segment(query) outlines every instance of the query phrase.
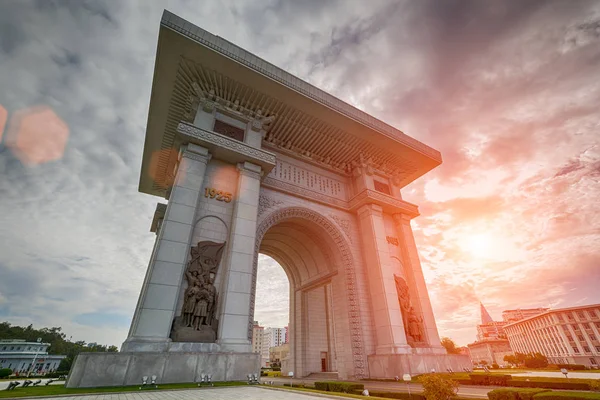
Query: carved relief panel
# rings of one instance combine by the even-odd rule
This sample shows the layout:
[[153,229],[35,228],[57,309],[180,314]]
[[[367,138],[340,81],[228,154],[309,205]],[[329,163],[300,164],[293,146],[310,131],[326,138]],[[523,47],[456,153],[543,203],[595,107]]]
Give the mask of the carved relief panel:
[[185,273],[185,278],[187,282],[181,314],[174,320],[170,337],[176,342],[192,342],[211,343],[215,342],[218,324],[216,316],[219,296],[214,285],[215,279],[221,260],[225,244],[209,241],[202,241],[190,249],[190,258]]
[[274,180],[291,184],[295,186],[342,200],[347,200],[347,193],[344,178],[340,177],[339,179],[334,178],[334,174],[320,173],[317,169],[310,166],[302,167],[293,163],[278,159],[275,167],[267,177]]

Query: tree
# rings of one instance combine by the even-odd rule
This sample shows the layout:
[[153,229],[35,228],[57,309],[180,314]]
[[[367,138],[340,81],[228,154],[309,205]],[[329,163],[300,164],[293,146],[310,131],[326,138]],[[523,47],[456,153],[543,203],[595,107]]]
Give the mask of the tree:
[[516,352],[515,354],[515,358],[517,362],[517,364],[524,364],[525,360],[527,357],[527,355],[523,353]]
[[548,366],[548,362],[547,357],[538,352],[534,353],[527,354],[524,363],[527,368],[544,368]]
[[70,370],[72,363],[77,355],[81,352],[117,352],[118,348],[114,346],[99,345],[95,344],[90,346],[86,345],[86,341],[70,342],[61,327],[35,329],[32,324],[26,327],[14,326],[7,322],[0,322],[0,337],[4,339],[24,339],[29,342],[35,342],[39,337],[45,343],[49,343],[48,353],[66,355],[66,358],[61,361],[58,369],[62,371],[66,371]]
[[517,359],[515,355],[505,355],[503,359],[506,362],[512,365],[517,365],[518,363]]
[[442,337],[441,341],[441,345],[445,348],[448,354],[460,354],[460,350],[457,347],[453,340],[447,337]]
[[448,378],[443,377],[437,374],[428,374],[420,377],[420,382],[423,386],[423,394],[427,400],[446,400],[450,399],[456,395],[458,388],[458,382]]
[[0,369],[0,378],[5,378],[11,375],[12,374],[12,370],[8,368],[2,368],[4,369]]
[[486,360],[482,360],[481,359],[480,364],[485,365],[489,364],[488,363],[488,361]]

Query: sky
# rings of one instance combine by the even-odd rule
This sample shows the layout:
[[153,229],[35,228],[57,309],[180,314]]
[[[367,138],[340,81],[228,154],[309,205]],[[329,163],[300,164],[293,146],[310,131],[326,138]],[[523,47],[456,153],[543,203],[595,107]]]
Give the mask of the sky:
[[[155,205],[161,199],[137,192],[159,24],[163,9],[167,9],[197,25],[236,44],[390,124],[443,153],[444,164],[404,189],[404,199],[420,206],[421,215],[412,223],[440,334],[462,345],[474,341],[481,300],[496,320],[504,309],[546,306],[563,307],[600,302],[600,28],[600,2],[588,1],[485,1],[471,0],[367,1],[333,0],[101,1],[3,0],[0,4],[0,133],[0,217],[0,319],[19,325],[60,326],[75,340],[120,345],[126,336],[155,238],[149,229]],[[256,318],[265,326],[285,326],[287,319],[288,284],[282,269],[271,259],[260,257]],[[30,128],[44,124],[48,138],[40,151],[38,142],[15,140],[16,127]]]

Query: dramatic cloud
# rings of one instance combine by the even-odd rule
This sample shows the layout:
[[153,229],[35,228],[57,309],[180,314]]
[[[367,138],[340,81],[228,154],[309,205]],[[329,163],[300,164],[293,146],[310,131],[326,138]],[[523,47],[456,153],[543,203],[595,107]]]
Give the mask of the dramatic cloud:
[[[412,222],[440,331],[463,344],[474,339],[480,299],[497,319],[503,309],[516,307],[561,306],[600,302],[600,201],[600,125],[600,5],[593,1],[354,1],[164,1],[5,1],[0,4],[0,129],[9,130],[11,117],[24,109],[50,108],[69,131],[62,159],[28,166],[13,154],[8,132],[0,136],[0,295],[0,318],[16,324],[60,325],[75,338],[118,345],[124,340],[155,237],[148,231],[157,199],[137,192],[160,15],[165,8],[357,106],[443,152],[444,164],[404,190],[405,199],[420,205],[422,216]],[[285,326],[288,291],[284,272],[265,257],[260,266],[256,317],[265,325]],[[53,154],[35,154],[35,160],[52,158]],[[46,136],[55,152],[61,144]]]

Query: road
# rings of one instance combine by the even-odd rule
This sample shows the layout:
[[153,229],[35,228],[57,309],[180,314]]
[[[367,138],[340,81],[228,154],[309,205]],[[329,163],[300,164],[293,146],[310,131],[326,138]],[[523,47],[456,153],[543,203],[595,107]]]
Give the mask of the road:
[[[422,385],[416,383],[412,383],[407,386],[405,383],[366,381],[360,381],[368,391],[408,392],[410,387],[411,393],[419,393],[423,390]],[[487,398],[487,393],[498,387],[492,387],[472,386],[460,385],[458,393],[461,397],[482,398]],[[272,381],[275,385],[279,386],[291,383],[289,378],[262,377],[260,382],[268,382]],[[308,384],[313,385],[315,381],[323,379],[311,379],[306,378],[302,379],[293,379],[293,384]]]

